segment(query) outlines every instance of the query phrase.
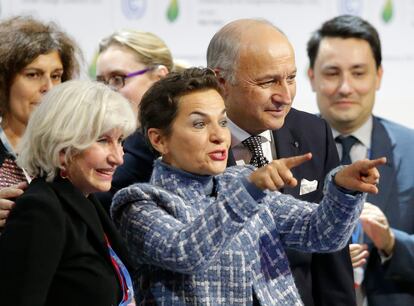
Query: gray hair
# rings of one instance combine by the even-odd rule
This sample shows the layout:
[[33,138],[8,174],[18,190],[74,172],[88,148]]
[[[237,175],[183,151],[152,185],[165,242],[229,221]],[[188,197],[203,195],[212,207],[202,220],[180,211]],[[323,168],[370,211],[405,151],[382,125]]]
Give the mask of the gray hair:
[[218,70],[217,73],[232,84],[236,84],[236,78],[234,73],[237,69],[240,50],[242,46],[242,35],[245,30],[253,26],[262,25],[269,26],[282,33],[283,32],[269,21],[264,19],[238,19],[227,24],[223,27],[214,35],[209,44],[207,51],[207,66],[212,69]]
[[61,167],[60,153],[65,152],[65,162],[70,161],[74,156],[89,147],[105,133],[115,128],[120,128],[125,138],[135,130],[137,122],[129,102],[123,96],[104,85],[96,82],[75,80],[63,83],[51,89],[44,97],[41,103],[32,114],[29,120],[27,128],[19,146],[20,153],[16,162],[33,177],[46,177],[47,181],[52,181]]

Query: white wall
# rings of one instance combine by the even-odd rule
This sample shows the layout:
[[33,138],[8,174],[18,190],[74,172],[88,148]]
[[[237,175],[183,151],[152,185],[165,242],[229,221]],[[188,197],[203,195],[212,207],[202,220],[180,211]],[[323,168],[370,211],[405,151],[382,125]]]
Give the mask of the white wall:
[[[245,17],[262,17],[270,20],[287,34],[296,49],[298,72],[298,92],[294,104],[297,108],[311,112],[317,112],[315,99],[306,77],[307,61],[305,46],[311,32],[320,26],[322,22],[336,15],[346,13],[357,14],[371,22],[379,31],[383,45],[383,66],[385,71],[382,86],[378,94],[374,113],[414,128],[414,119],[411,113],[414,109],[414,76],[414,1],[408,0],[254,0],[70,0],[0,0],[0,19],[17,14],[31,14],[45,20],[54,20],[78,40],[89,63],[93,60],[99,40],[118,28],[129,27],[154,32],[166,41],[172,51],[175,58],[187,61],[190,65],[205,65],[205,51],[212,35],[223,25],[233,19]],[[174,9],[170,10],[172,18],[167,17],[170,6],[179,7],[175,18]],[[385,12],[391,19],[384,17]]]

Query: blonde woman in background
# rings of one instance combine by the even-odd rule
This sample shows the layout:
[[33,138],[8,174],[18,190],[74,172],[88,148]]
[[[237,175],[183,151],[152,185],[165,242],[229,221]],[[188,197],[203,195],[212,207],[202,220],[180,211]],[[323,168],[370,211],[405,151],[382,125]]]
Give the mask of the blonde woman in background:
[[[99,53],[96,64],[96,77],[97,81],[104,83],[120,93],[132,103],[134,111],[136,112],[144,94],[154,83],[167,75],[170,71],[181,71],[184,67],[175,63],[170,50],[162,39],[152,33],[129,29],[125,29],[116,32],[105,38],[99,43]],[[124,164],[118,168],[114,176],[111,191],[98,194],[100,200],[104,205],[109,210],[113,194],[120,189],[135,183],[148,181],[152,172],[153,161],[156,157],[146,143],[141,133],[137,131],[124,141]]]

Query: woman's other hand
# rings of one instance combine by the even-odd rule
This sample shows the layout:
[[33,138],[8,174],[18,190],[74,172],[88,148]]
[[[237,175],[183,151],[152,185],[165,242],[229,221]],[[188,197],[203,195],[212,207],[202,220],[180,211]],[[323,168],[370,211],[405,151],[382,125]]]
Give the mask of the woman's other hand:
[[377,185],[379,182],[380,174],[376,167],[382,165],[386,164],[386,158],[382,157],[374,160],[370,160],[366,159],[357,161],[346,167],[337,172],[334,178],[335,182],[337,185],[349,190],[356,191],[372,193],[376,194],[378,191]]

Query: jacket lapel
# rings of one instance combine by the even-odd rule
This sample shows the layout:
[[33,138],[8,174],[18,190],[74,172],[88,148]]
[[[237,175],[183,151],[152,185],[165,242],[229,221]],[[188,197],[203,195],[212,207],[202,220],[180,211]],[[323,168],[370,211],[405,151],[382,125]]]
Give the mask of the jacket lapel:
[[98,251],[102,253],[104,257],[109,258],[105,240],[104,239],[104,230],[100,219],[96,211],[94,204],[81,193],[78,189],[74,187],[70,181],[65,179],[57,178],[51,185],[55,191],[60,200],[67,204],[72,210],[76,212],[89,228],[92,234],[91,236],[94,241]]
[[[277,158],[285,158],[295,156],[300,154],[299,147],[299,143],[298,141],[291,132],[289,128],[285,126],[280,129],[272,131],[273,136],[274,144],[276,148]],[[283,190],[279,190],[283,193],[293,195],[294,197],[298,197],[300,193],[300,183],[296,187],[292,188],[284,188]],[[301,173],[301,167],[296,167],[291,169],[293,176],[297,178],[302,176]]]
[[371,148],[370,159],[373,159],[385,156],[388,159],[386,164],[378,168],[380,173],[380,180],[378,188],[380,192],[377,195],[369,194],[367,198],[367,202],[371,202],[377,206],[383,211],[385,212],[388,204],[396,200],[396,194],[394,199],[392,194],[395,189],[396,179],[396,171],[393,160],[393,145],[389,136],[385,128],[375,116],[373,119],[373,128],[371,142]]
[[[97,213],[101,222],[104,231],[108,238],[110,242],[111,246],[121,260],[128,269],[131,267],[131,264],[128,252],[121,236],[114,226],[112,221],[104,209],[102,205],[98,200],[95,195],[92,194],[88,199],[94,204]],[[106,245],[105,250],[106,252]]]
[[236,165],[236,162],[231,148],[229,148],[228,153],[227,167],[234,166]]

